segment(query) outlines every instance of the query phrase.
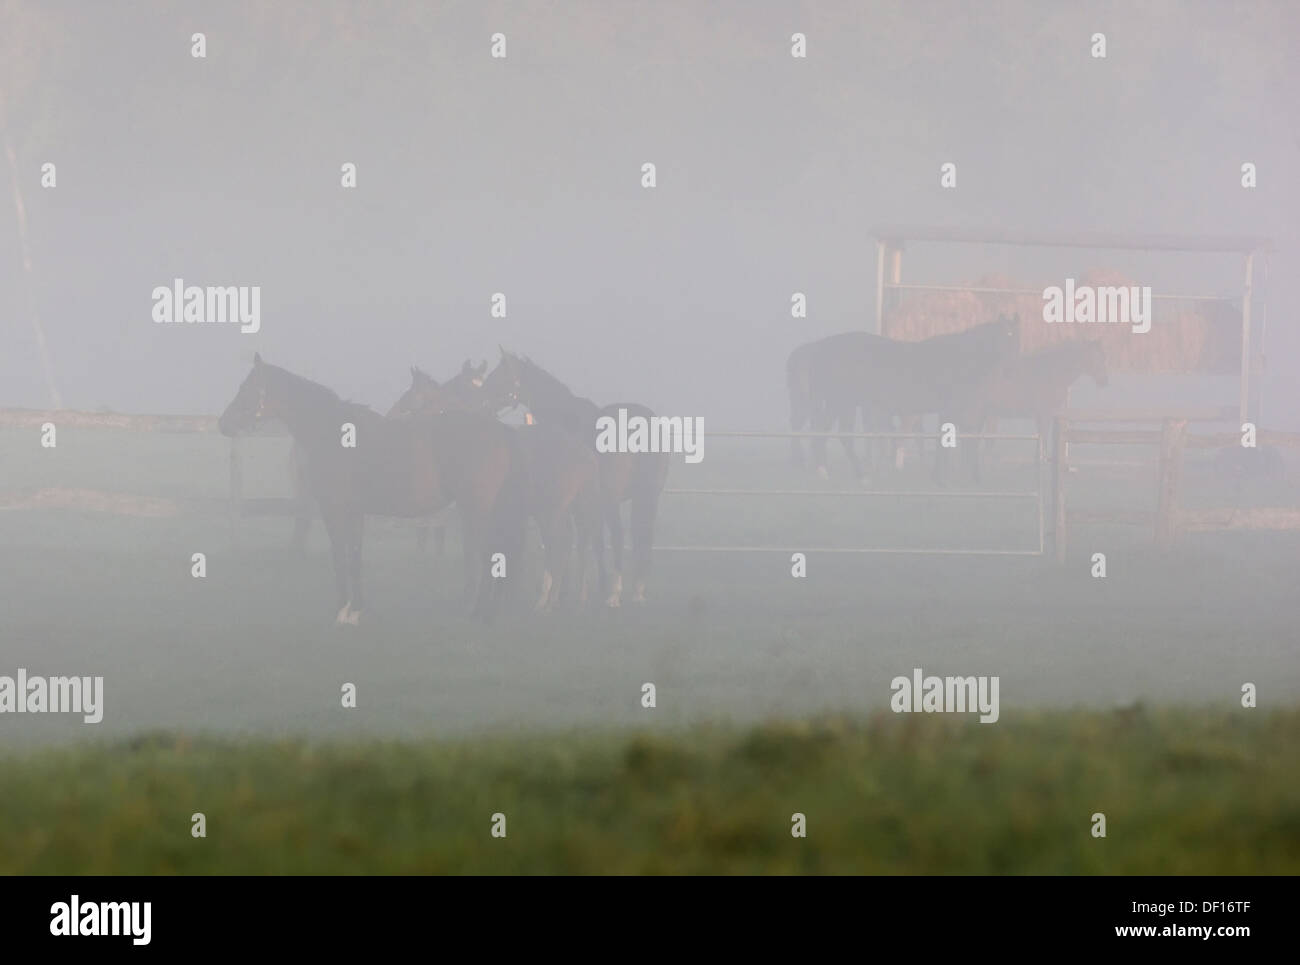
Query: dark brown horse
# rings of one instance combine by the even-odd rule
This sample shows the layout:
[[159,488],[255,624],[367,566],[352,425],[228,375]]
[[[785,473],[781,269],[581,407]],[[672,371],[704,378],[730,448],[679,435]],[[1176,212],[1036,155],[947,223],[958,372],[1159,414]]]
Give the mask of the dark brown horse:
[[522,453],[513,431],[485,414],[450,412],[421,419],[389,420],[363,405],[342,400],[329,388],[263,362],[257,354],[252,370],[219,420],[220,431],[231,437],[270,417],[282,420],[305,455],[307,486],[318,505],[330,539],[339,609],[336,622],[358,624],[364,605],[361,572],[364,519],[367,514],[412,517],[429,516],[454,501],[460,509],[465,539],[467,595],[477,593],[474,612],[486,617],[496,609],[504,591],[504,580],[491,578],[488,568],[492,554],[516,555],[522,543],[526,478]]
[[[632,557],[633,603],[645,601],[645,586],[652,564],[653,535],[659,500],[668,472],[669,456],[665,453],[596,452],[597,420],[605,415],[617,419],[620,408],[627,410],[628,417],[640,416],[650,419],[654,415],[647,407],[633,403],[615,403],[602,408],[588,399],[574,395],[564,384],[532,361],[501,350],[501,360],[485,380],[484,391],[497,411],[524,405],[538,425],[560,429],[594,452],[599,470],[601,508],[605,524],[609,531],[614,564],[613,579],[606,600],[607,606],[618,607],[622,601],[624,540],[621,507],[624,502],[630,503]],[[597,563],[604,595],[604,528],[598,528],[596,539]]]
[[[561,598],[576,551],[577,597],[584,602],[587,598],[587,554],[601,534],[602,525],[598,467],[595,454],[572,435],[552,426],[530,424],[517,429],[528,472],[528,513],[538,524],[545,555],[542,590],[537,602],[537,609],[549,609]],[[486,362],[476,369],[467,361],[459,376],[442,386],[421,370],[412,368],[412,385],[389,414],[401,418],[455,410],[497,411],[483,389]]]
[[[932,413],[961,425],[968,423],[967,414],[959,410],[971,396],[971,387],[980,384],[991,371],[1019,352],[1019,320],[1004,316],[993,322],[919,341],[905,342],[863,332],[842,333],[796,348],[786,365],[793,427],[798,432],[810,422],[820,432],[853,433],[860,410],[866,431],[887,431],[896,416],[907,424]],[[851,437],[844,435],[840,440],[856,475],[864,477]],[[819,473],[827,476],[824,438],[813,442]],[[942,475],[944,460],[936,460],[936,473]],[[873,447],[867,446],[869,467]]]
[[[469,393],[480,386],[487,369],[486,360],[476,367],[467,359],[460,373],[441,385],[425,372],[414,365],[410,370],[412,383],[386,414],[386,418],[405,418],[416,412],[435,414],[448,411],[469,411],[477,406]],[[295,525],[292,544],[297,553],[304,552],[315,508],[307,483],[307,463],[304,451],[295,443],[290,449],[290,469],[295,509]],[[441,557],[445,544],[446,525],[445,518],[448,510],[443,510],[431,521],[437,555]],[[430,526],[428,521],[421,521],[416,528],[418,547],[423,550],[427,544]]]

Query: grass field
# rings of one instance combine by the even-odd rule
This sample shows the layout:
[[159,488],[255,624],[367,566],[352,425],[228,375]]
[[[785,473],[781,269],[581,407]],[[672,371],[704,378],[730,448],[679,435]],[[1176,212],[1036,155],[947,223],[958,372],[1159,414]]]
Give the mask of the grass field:
[[[71,511],[0,511],[1,673],[103,675],[105,721],[92,727],[65,715],[0,716],[0,871],[512,871],[1295,871],[1300,814],[1294,750],[1300,689],[1294,614],[1296,537],[1279,534],[1187,537],[1174,552],[1156,552],[1144,530],[1093,528],[1077,533],[1064,570],[1036,558],[810,556],[807,579],[792,579],[788,555],[659,553],[647,608],[531,614],[527,589],[488,627],[464,615],[455,532],[445,559],[418,551],[409,527],[375,522],[366,537],[369,607],[361,628],[334,627],[330,567],[319,527],[305,561],[288,552],[288,519],[246,519],[236,545],[222,516],[135,517]],[[1036,542],[1034,506],[948,500],[665,497],[660,543],[1029,546]],[[68,430],[50,452],[9,429],[0,433],[1,488],[84,487],[158,496],[224,495],[226,447],[218,438]],[[999,723],[888,714],[891,679],[920,666],[928,673],[1001,676]],[[827,487],[784,466],[785,449],[714,445],[701,467],[676,466],[670,486]],[[1070,480],[1075,504],[1150,507],[1153,475],[1098,472]],[[1229,492],[1203,467],[1188,463],[1189,499],[1297,504],[1292,481]],[[248,494],[284,495],[284,441],[252,440]],[[1025,468],[994,471],[989,488],[1030,488]],[[1088,816],[1100,809],[1113,824],[1105,842],[1088,835]],[[509,814],[509,844],[487,836],[492,811]],[[189,839],[189,813],[209,815],[209,841]],[[791,812],[809,813],[809,840],[789,838]],[[1259,709],[1240,707],[1242,683],[1259,686]],[[1089,576],[1093,551],[1107,552],[1107,579]],[[207,553],[207,579],[190,577],[191,553]],[[656,683],[657,707],[640,706],[642,683]],[[341,684],[356,684],[357,708],[341,707]],[[914,472],[896,485],[925,487],[929,480]]]
[[[1300,715],[1184,711],[1151,714],[1135,707],[1125,711],[1033,714],[1000,728],[931,717],[834,718],[740,729],[703,727],[672,735],[582,733],[506,740],[377,742],[320,745],[298,741],[227,743],[160,735],[95,750],[48,752],[6,763],[0,778],[0,873],[810,873],[1293,874],[1300,870],[1300,785],[1294,767]],[[207,838],[191,837],[191,815],[200,810],[207,820]],[[807,838],[790,835],[795,812],[806,817]],[[1106,838],[1090,833],[1095,812],[1106,814]],[[491,836],[492,814],[505,815],[505,838]]]

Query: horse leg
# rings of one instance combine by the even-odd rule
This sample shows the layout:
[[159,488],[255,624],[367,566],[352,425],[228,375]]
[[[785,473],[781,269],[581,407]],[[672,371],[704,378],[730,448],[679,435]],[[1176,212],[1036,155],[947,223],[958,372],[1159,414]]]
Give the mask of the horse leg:
[[[596,569],[596,582],[598,599],[606,599],[609,590],[603,515],[598,503],[589,510],[587,518],[587,530]],[[583,602],[586,601],[586,582],[583,586]]]
[[[972,477],[975,482],[982,482],[981,448],[984,440],[976,439],[967,441],[966,461]],[[964,424],[974,426],[978,432],[985,420],[981,417],[972,416]]]
[[[905,464],[906,439],[895,439],[893,443],[893,459],[895,471],[901,471]],[[921,417],[917,415],[900,416],[899,425],[899,431],[905,433],[918,433],[920,429]],[[919,459],[922,453],[922,440],[915,439]]]
[[302,496],[296,499],[294,527],[291,543],[291,547],[294,553],[300,556],[305,555],[307,541],[312,521],[310,501]]
[[582,496],[580,493],[571,510],[570,521],[574,536],[573,544],[575,569],[574,573],[575,581],[569,595],[571,600],[575,593],[578,604],[585,604],[589,596],[588,555],[593,547],[592,537],[581,505]]
[[[942,437],[936,441],[936,449],[933,476],[935,483],[941,487],[947,487],[949,464],[949,451],[942,443]],[[938,416],[938,423],[941,434],[943,426],[947,420],[941,410]]]
[[[865,477],[868,481],[875,476],[876,448],[879,440],[867,438],[864,442]],[[864,433],[870,434],[878,431],[877,426],[878,416],[875,406],[865,402],[860,407],[862,425]]]
[[473,570],[467,572],[467,588],[472,604],[472,615],[486,621],[492,615],[498,595],[496,585],[498,581],[490,571],[492,565],[488,537],[490,530],[490,511],[485,511],[480,515],[471,512],[466,514],[466,521],[467,539],[472,539],[474,549],[472,557],[467,553],[467,567],[472,566]]
[[[812,440],[812,448],[818,476],[823,479],[829,479],[829,471],[827,463],[826,438],[820,435]],[[824,403],[817,408],[813,420],[813,429],[818,433],[827,433],[831,430],[833,418],[830,405]]]
[[634,590],[632,602],[642,604],[646,602],[645,587],[652,566],[654,526],[657,514],[659,490],[648,484],[643,490],[634,495],[631,505],[631,532],[634,560]]
[[365,517],[359,513],[348,521],[349,577],[351,589],[350,609],[346,621],[353,626],[358,625],[364,603],[362,584],[362,552]]
[[560,514],[561,552],[558,559],[559,575],[552,591],[552,603],[566,604],[573,599],[576,587],[580,587],[585,575],[585,543],[581,542],[576,520],[571,504]]
[[[791,431],[795,433],[803,431],[811,420],[807,409],[806,400],[791,387],[790,394],[791,416]],[[791,462],[794,467],[802,469],[805,462],[804,451],[801,439],[792,437],[790,441],[791,445]]]
[[610,540],[613,557],[613,566],[612,579],[606,603],[610,607],[617,607],[621,606],[624,539],[620,503],[612,498],[606,500],[604,508],[605,524],[610,532]]
[[[981,427],[982,432],[987,435],[995,434],[997,430],[998,420],[995,416],[987,416],[983,421]],[[980,445],[985,456],[991,456],[994,450],[994,440],[990,439],[980,440]]]
[[464,599],[467,605],[473,608],[476,602],[476,593],[479,589],[481,573],[481,566],[485,561],[482,552],[482,536],[480,522],[473,508],[467,506],[461,508],[462,536],[464,563]]
[[346,624],[348,620],[350,598],[348,592],[348,568],[349,556],[347,542],[347,525],[341,514],[333,510],[328,510],[323,507],[323,516],[329,540],[336,585],[336,601],[339,607],[335,623]]
[[857,408],[856,404],[847,404],[838,411],[836,418],[837,429],[840,433],[840,441],[850,465],[854,478],[865,483],[867,478],[857,457],[855,442],[851,434],[856,430],[856,422]]
[[441,522],[436,524],[432,527],[434,543],[434,550],[436,558],[441,559],[445,556],[446,532],[446,524]]
[[424,520],[420,520],[416,525],[416,541],[417,551],[421,553],[425,552],[427,548],[429,537],[429,524]]
[[562,583],[567,531],[563,511],[549,511],[538,521],[543,544],[544,566],[541,592],[533,608],[540,611],[548,610],[558,595]]

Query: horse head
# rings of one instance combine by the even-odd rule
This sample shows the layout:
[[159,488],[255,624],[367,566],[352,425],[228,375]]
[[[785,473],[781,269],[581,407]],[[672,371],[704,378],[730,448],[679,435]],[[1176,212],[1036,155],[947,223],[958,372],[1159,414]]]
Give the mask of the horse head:
[[1013,358],[1020,353],[1021,322],[1018,314],[1000,314],[995,324],[995,340],[997,347],[996,355],[1000,358]]
[[442,386],[449,408],[473,411],[489,408],[490,400],[484,390],[485,380],[488,366],[485,359],[476,366],[467,358],[459,372]]
[[394,404],[386,414],[387,418],[407,418],[416,414],[441,411],[442,407],[442,391],[438,383],[427,373],[413,365],[410,370],[411,378],[411,385]]
[[482,381],[480,390],[483,394],[484,404],[489,410],[497,412],[527,404],[525,388],[523,383],[524,373],[524,360],[500,347],[500,359],[497,365]]
[[233,436],[251,429],[260,422],[277,415],[280,400],[270,377],[271,366],[264,364],[259,353],[255,353],[252,370],[240,385],[236,395],[223,412],[218,421],[219,432],[227,436]]

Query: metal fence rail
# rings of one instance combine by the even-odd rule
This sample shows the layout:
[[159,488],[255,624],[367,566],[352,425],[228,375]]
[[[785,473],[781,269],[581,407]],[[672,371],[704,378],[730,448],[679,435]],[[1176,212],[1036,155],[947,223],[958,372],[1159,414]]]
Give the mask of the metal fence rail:
[[[984,433],[956,433],[956,440],[1036,443],[1035,489],[998,491],[963,490],[769,489],[670,487],[663,492],[676,497],[715,497],[848,498],[979,501],[1032,500],[1035,505],[1038,533],[1037,548],[1012,549],[996,548],[855,547],[706,545],[660,545],[654,549],[671,552],[876,554],[881,555],[1040,556],[1044,553],[1044,489],[1042,475],[1043,444],[1037,435]],[[0,509],[41,508],[71,508],[91,502],[104,511],[149,515],[229,513],[233,532],[245,516],[288,516],[300,509],[293,497],[244,497],[244,444],[240,436],[230,439],[229,499],[205,497],[157,497],[125,505],[123,494],[88,491],[44,490],[0,495]],[[143,432],[184,433],[215,433],[216,419],[210,416],[147,415],[35,410],[0,410],[0,427],[35,428],[47,421],[63,426]],[[938,432],[818,432],[727,430],[707,432],[711,438],[768,439],[938,440]],[[284,436],[283,429],[270,425],[255,435]]]
[[[1011,549],[986,547],[968,548],[938,547],[844,547],[705,544],[693,545],[655,545],[655,551],[727,553],[782,553],[880,555],[991,556],[1043,556],[1045,549],[1045,510],[1042,464],[1043,442],[1037,434],[957,433],[954,438],[978,443],[985,440],[1035,443],[1038,456],[1035,464],[1034,489],[1005,491],[959,490],[789,489],[745,489],[692,487],[667,487],[663,494],[676,496],[763,497],[834,497],[979,500],[1033,500],[1035,507],[1037,530],[1037,548]],[[708,431],[708,436],[716,438],[788,439],[938,440],[940,434],[933,432],[843,432],[749,431]]]

